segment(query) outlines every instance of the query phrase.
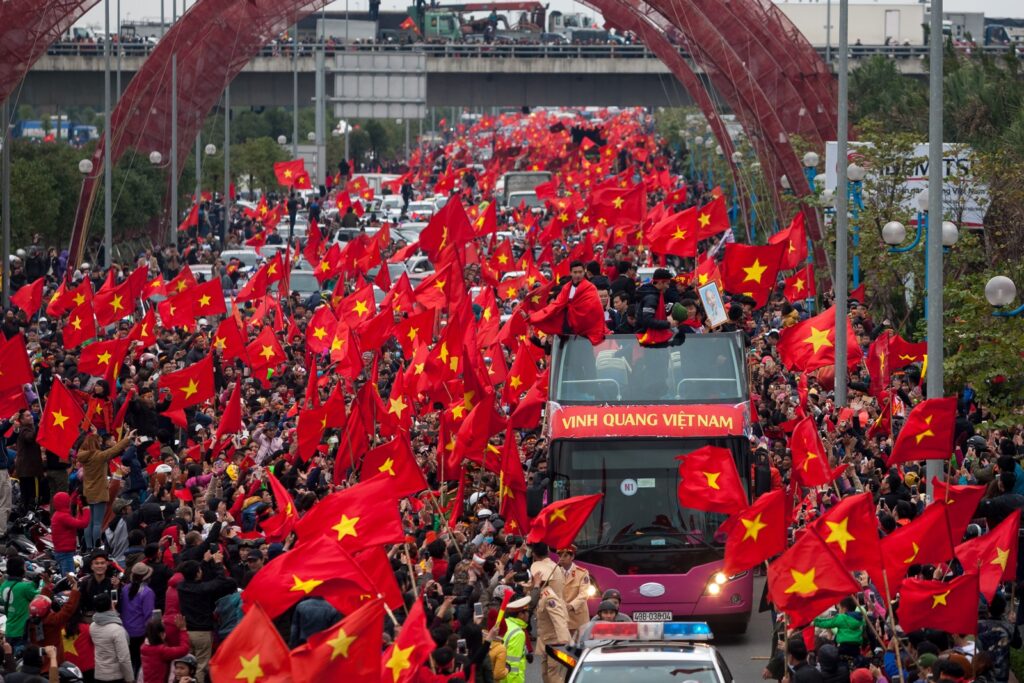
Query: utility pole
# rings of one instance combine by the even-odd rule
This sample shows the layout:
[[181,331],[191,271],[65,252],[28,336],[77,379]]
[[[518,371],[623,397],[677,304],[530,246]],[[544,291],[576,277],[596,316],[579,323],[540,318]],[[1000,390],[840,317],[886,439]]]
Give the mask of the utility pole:
[[848,37],[849,0],[840,0],[839,17],[838,116],[837,145],[837,163],[838,179],[836,191],[836,267],[834,283],[835,306],[835,402],[838,407],[845,407],[847,403],[848,372],[847,361],[848,234],[849,224],[848,208],[849,204],[848,153],[848,108],[849,54]]
[[105,22],[104,55],[105,59],[104,80],[104,226],[104,266],[109,267],[113,264],[112,241],[112,183],[111,95],[111,58],[110,15],[109,0],[104,0]]

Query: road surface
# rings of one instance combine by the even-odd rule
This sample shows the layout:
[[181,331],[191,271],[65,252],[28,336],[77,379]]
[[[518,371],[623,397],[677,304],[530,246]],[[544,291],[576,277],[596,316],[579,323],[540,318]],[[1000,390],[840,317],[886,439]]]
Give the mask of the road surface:
[[[764,657],[768,655],[771,639],[772,627],[768,613],[761,614],[754,612],[747,633],[741,636],[728,636],[717,634],[714,643],[719,649],[730,668],[736,683],[750,683],[762,680],[761,675],[766,663]],[[528,667],[526,679],[527,683],[541,683],[540,664],[536,661]],[[759,600],[766,579],[760,577],[755,579],[753,594]]]

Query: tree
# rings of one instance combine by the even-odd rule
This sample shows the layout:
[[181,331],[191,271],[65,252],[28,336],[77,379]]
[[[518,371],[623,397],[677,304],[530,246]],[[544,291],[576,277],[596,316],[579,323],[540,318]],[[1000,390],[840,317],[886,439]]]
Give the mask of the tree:
[[277,187],[277,182],[273,170],[273,163],[287,160],[290,156],[274,139],[267,137],[260,137],[232,145],[231,156],[232,173],[239,188],[243,186],[251,191],[257,188],[268,190]]
[[876,55],[863,62],[850,75],[851,120],[857,122],[869,118],[883,123],[885,131],[915,132],[923,135],[927,129],[927,91],[922,83],[900,73],[895,61],[881,55]]

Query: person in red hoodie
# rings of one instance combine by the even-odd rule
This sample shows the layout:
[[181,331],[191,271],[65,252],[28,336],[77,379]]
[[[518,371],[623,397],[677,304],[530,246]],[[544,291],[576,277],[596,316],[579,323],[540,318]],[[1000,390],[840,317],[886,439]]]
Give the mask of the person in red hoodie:
[[71,512],[71,498],[68,493],[60,492],[54,495],[52,503],[53,514],[51,524],[55,559],[62,575],[66,575],[75,571],[74,560],[74,555],[77,549],[78,531],[87,527],[90,523],[91,515],[89,508],[82,509],[77,516]]
[[162,682],[168,680],[172,662],[189,653],[190,645],[184,618],[180,613],[173,616],[167,615],[162,619],[154,617],[148,620],[146,642],[141,646],[142,680]]

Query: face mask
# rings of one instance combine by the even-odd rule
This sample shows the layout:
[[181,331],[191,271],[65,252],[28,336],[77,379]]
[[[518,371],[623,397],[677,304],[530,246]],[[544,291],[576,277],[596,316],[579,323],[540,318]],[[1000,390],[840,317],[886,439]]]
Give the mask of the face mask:
[[489,544],[494,542],[493,541],[493,536],[485,536],[483,540],[484,540],[484,542]]

